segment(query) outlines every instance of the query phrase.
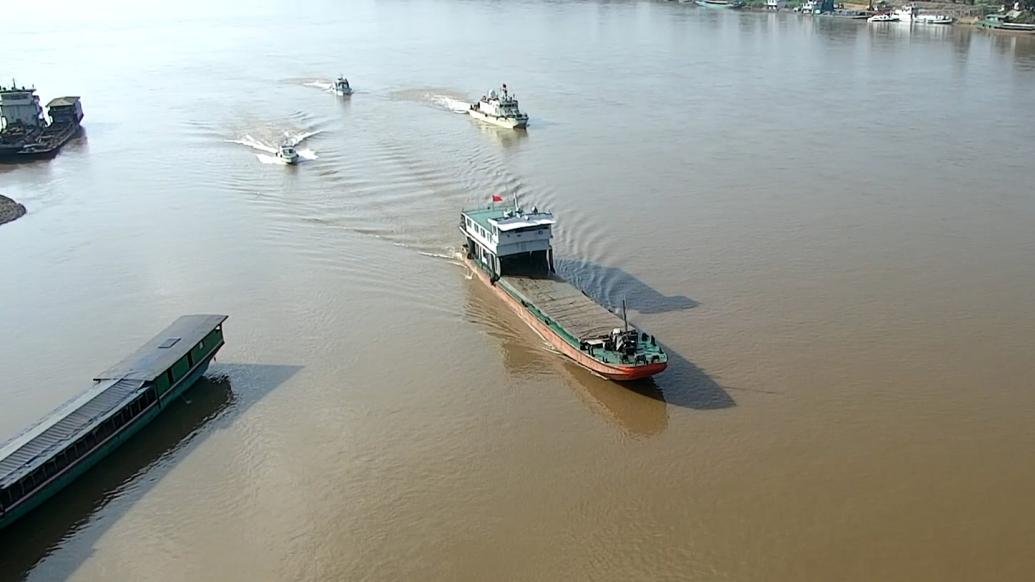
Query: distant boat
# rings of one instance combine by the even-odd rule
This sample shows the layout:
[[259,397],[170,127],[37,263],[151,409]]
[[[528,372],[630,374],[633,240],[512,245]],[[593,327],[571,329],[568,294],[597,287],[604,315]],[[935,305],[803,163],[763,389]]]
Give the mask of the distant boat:
[[738,8],[744,6],[743,2],[735,0],[696,0],[696,4],[703,7],[720,8]]
[[954,23],[954,19],[951,17],[943,15],[919,14],[913,18],[913,22],[920,24],[950,25]]
[[343,75],[339,75],[339,76],[335,82],[334,91],[337,95],[342,96],[347,96],[352,95],[353,91],[347,79]]
[[224,342],[222,327],[226,315],[190,315],[181,317],[135,352],[111,368],[97,375],[89,388],[22,433],[0,446],[0,529],[9,525],[67,486],[153,420],[157,415],[200,379]]
[[988,29],[1017,32],[1035,32],[1035,24],[1018,23],[1010,22],[1005,14],[991,14],[977,24],[979,27]]
[[888,13],[884,13],[882,14],[878,14],[870,17],[866,20],[871,23],[881,23],[900,22],[900,18],[896,15]]
[[892,14],[898,17],[901,22],[920,24],[937,24],[941,25],[950,24],[954,22],[953,18],[947,16],[934,14],[920,14],[917,7],[912,5],[907,5],[895,10]]
[[279,146],[277,153],[277,157],[292,165],[297,163],[299,159],[299,155],[293,145],[289,143],[284,143]]

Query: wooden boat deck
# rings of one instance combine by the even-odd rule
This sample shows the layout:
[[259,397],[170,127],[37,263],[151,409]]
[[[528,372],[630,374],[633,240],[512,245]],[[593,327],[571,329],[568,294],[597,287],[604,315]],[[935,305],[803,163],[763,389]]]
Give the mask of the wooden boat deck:
[[501,279],[521,295],[525,300],[534,305],[574,336],[581,340],[587,340],[609,335],[613,329],[625,327],[622,318],[607,310],[568,282],[558,277],[540,277],[507,275]]

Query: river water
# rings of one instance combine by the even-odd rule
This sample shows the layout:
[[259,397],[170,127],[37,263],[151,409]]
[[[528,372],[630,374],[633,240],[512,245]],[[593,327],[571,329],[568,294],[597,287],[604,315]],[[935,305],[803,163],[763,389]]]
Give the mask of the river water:
[[[672,3],[442,0],[207,3],[57,2],[7,18],[2,74],[38,86],[44,101],[62,94],[83,95],[86,135],[51,161],[0,168],[0,192],[26,204],[29,214],[0,228],[0,440],[36,421],[181,313],[228,313],[227,340],[211,375],[144,432],[37,513],[0,535],[0,578],[40,580],[1026,580],[1035,564],[1033,348],[1035,344],[1035,207],[1031,175],[1035,151],[1035,40],[962,28],[876,26],[783,14],[741,14]],[[631,319],[664,341],[673,363],[655,382],[628,388],[598,379],[560,359],[456,262],[458,209],[486,202],[493,192],[551,209],[558,215],[557,264],[579,286],[606,305],[629,301]],[[486,128],[452,110],[502,81],[512,86],[533,121],[524,133]],[[266,150],[286,136],[298,139],[307,159],[294,168],[277,164]],[[358,91],[343,101],[323,89],[341,71]]]

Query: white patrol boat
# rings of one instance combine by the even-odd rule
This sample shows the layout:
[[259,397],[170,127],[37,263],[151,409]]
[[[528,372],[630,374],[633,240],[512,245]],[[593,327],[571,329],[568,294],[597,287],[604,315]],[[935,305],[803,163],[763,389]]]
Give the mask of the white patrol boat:
[[474,118],[506,128],[526,128],[528,121],[528,115],[519,110],[517,100],[504,83],[499,93],[495,90],[490,91],[487,95],[482,97],[478,102],[470,106],[469,113]]
[[339,75],[334,85],[334,91],[336,95],[342,96],[346,96],[351,95],[353,91],[347,79],[343,75]]
[[299,159],[299,155],[293,145],[289,143],[284,143],[279,146],[277,153],[277,157],[283,160],[288,164],[296,164]]

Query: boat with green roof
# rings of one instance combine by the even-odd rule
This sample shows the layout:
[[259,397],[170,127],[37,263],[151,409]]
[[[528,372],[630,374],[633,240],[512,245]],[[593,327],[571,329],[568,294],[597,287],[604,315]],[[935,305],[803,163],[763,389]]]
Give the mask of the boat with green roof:
[[145,426],[173,401],[200,379],[224,342],[222,327],[226,315],[187,315],[179,318],[135,352],[95,377],[91,386],[34,425],[0,446],[0,529],[10,525],[72,482]]
[[663,371],[667,366],[667,355],[653,335],[629,326],[624,309],[622,318],[600,305],[555,272],[552,244],[552,229],[556,222],[552,213],[534,207],[527,212],[515,204],[509,207],[498,203],[503,199],[494,195],[493,205],[461,211],[459,227],[464,237],[464,261],[483,283],[487,285],[549,344],[584,368],[609,379],[623,381],[647,378]]

